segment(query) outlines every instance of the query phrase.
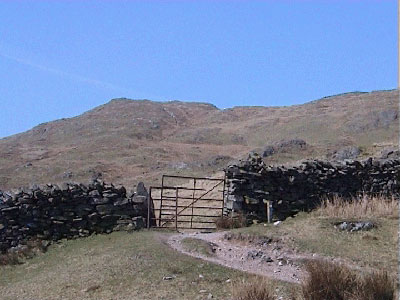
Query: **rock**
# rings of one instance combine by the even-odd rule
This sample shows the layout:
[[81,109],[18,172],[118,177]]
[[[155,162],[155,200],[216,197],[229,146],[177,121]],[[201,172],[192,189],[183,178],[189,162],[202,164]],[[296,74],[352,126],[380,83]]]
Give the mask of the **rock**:
[[96,210],[97,210],[99,214],[103,215],[110,214],[113,212],[114,208],[114,206],[110,204],[106,204],[102,205],[98,205],[96,206]]
[[86,293],[90,292],[100,289],[100,285],[93,285],[81,291]]
[[361,231],[367,231],[375,227],[375,225],[371,222],[370,221],[350,222],[345,221],[343,222],[337,223],[336,222],[335,227],[339,229],[339,230],[352,232]]
[[349,147],[345,147],[338,150],[331,156],[332,159],[342,161],[346,159],[354,159],[358,157],[361,153],[361,151],[359,147],[351,146],[347,146]]
[[262,157],[268,157],[274,154],[276,151],[274,147],[270,145],[267,146],[266,145],[262,151]]
[[164,275],[163,280],[168,281],[168,280],[172,280],[175,278],[171,276],[165,276]]

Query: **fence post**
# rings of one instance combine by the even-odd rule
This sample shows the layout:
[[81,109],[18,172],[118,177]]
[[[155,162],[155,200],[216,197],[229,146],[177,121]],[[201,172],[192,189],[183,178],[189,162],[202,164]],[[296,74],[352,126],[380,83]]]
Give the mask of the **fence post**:
[[150,202],[151,197],[152,187],[151,188],[150,186],[149,191],[147,198],[147,229],[151,228],[150,227],[150,204],[151,200]]
[[177,232],[178,230],[178,187],[176,187],[176,198],[175,213],[175,228]]
[[270,223],[272,222],[273,209],[272,205],[272,201],[268,200],[266,201],[267,211],[267,222]]

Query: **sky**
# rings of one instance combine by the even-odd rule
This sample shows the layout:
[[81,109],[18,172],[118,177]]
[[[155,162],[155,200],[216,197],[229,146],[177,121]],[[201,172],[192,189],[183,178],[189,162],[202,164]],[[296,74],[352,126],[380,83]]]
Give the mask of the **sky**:
[[326,96],[353,91],[367,91],[396,88],[397,78],[397,1],[339,1],[126,1],[0,1],[0,138],[27,130],[41,123],[67,117],[73,117],[115,98],[146,99],[161,101],[175,100],[209,102],[220,108],[248,105],[269,106],[300,104]]

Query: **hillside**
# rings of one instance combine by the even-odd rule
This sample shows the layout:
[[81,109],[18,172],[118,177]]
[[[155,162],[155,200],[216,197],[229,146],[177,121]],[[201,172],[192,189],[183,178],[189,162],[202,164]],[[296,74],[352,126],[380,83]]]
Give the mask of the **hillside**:
[[221,168],[229,161],[243,156],[254,149],[262,151],[272,145],[275,149],[265,160],[269,163],[284,163],[310,157],[325,157],[346,146],[358,146],[362,156],[375,155],[384,147],[397,146],[399,136],[398,105],[399,94],[397,90],[366,93],[349,93],[328,97],[301,105],[282,107],[237,107],[221,110],[211,104],[178,102],[156,102],[145,100],[115,99],[104,105],[95,108],[77,117],[41,124],[26,132],[0,140],[0,190],[37,183],[72,181],[86,181],[100,172],[105,180],[130,186],[140,180],[150,183],[157,182],[161,174],[168,173],[197,174],[207,175]]

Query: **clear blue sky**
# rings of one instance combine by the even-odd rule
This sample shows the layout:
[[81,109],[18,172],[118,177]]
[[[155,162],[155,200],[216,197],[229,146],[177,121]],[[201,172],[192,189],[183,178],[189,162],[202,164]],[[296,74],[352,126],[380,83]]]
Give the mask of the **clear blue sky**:
[[337,93],[397,88],[397,1],[364,1],[357,1],[178,1],[174,2],[160,1],[46,1],[6,1],[0,2],[0,137],[24,131],[42,122],[74,116],[118,97],[137,99],[199,101],[212,103],[221,108],[245,105],[288,105],[302,103]]

